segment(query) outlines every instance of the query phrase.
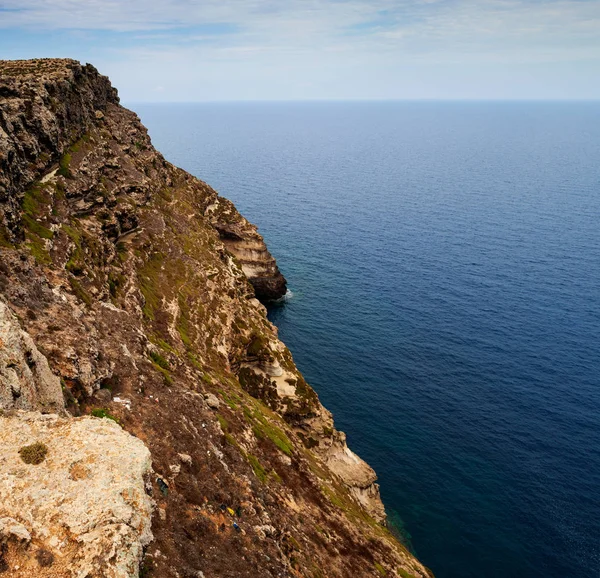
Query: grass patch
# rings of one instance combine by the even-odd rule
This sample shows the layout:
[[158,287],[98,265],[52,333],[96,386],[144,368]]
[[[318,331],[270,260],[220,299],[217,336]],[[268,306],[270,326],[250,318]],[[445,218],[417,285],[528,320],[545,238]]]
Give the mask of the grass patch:
[[401,578],[415,578],[415,575],[409,572],[402,568],[398,568],[397,571]]
[[387,576],[387,572],[384,567],[380,564],[376,562],[375,562],[374,566],[379,575],[383,577]]
[[150,351],[149,356],[153,363],[166,370],[170,370],[171,368],[169,362],[159,353],[154,351]]
[[61,158],[59,162],[59,168],[57,171],[57,175],[63,176],[65,178],[72,178],[72,174],[70,169],[70,165],[72,158],[70,153],[65,153]]
[[164,255],[159,252],[153,254],[149,260],[139,272],[139,283],[140,289],[144,298],[144,305],[142,309],[145,316],[154,321],[156,311],[161,307],[162,299],[157,287],[164,261]]
[[190,327],[189,318],[189,306],[186,298],[180,294],[178,299],[179,303],[180,314],[177,320],[176,327],[182,341],[187,348],[191,346],[192,341],[189,334]]
[[282,430],[268,423],[263,423],[259,424],[256,424],[253,428],[254,433],[260,438],[266,438],[273,442],[276,447],[286,455],[291,456],[293,447],[292,443]]
[[36,442],[36,443],[26,446],[19,449],[19,454],[21,458],[24,463],[33,465],[37,465],[41,463],[45,460],[48,450],[47,446],[40,442]]
[[51,259],[49,254],[46,250],[43,241],[39,237],[27,235],[28,241],[26,244],[35,260],[40,264],[51,264]]
[[70,285],[75,295],[88,306],[92,306],[92,299],[91,297],[79,282],[79,281],[71,277],[70,276],[69,281]]
[[262,465],[256,457],[250,454],[247,454],[247,458],[255,474],[260,481],[264,483],[268,478],[268,474]]
[[170,373],[171,366],[168,361],[159,353],[151,350],[148,354],[154,368],[163,375],[164,380],[167,385],[173,385],[173,380]]
[[0,224],[0,247],[12,248],[15,246],[10,242],[10,237],[8,231],[5,226],[1,223]]
[[104,418],[109,419],[117,423],[120,423],[118,418],[113,415],[105,408],[94,408],[90,413],[91,416],[99,418]]
[[24,224],[28,231],[38,236],[43,239],[51,239],[54,237],[54,233],[49,229],[27,214],[23,214],[23,220]]

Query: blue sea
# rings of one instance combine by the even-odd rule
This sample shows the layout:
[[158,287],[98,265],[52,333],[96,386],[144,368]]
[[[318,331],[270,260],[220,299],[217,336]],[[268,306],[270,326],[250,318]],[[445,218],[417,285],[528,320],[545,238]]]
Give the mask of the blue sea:
[[157,146],[169,160],[205,180],[234,203],[259,228],[289,282],[291,296],[269,313],[302,370],[348,437],[349,445],[378,471],[385,507],[418,556],[440,578],[598,578],[600,574],[600,103],[546,103],[326,102],[134,105]]

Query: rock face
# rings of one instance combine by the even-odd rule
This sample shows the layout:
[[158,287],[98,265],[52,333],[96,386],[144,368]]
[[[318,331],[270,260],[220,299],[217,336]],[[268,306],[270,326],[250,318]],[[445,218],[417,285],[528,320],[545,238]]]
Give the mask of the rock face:
[[[145,491],[145,480],[151,472],[151,454],[141,441],[123,431],[113,420],[86,417],[69,419],[29,412],[14,411],[0,417],[0,544],[0,569],[8,570],[11,577],[18,578],[67,576],[79,578],[101,576],[108,578],[126,578],[137,576],[143,549],[152,539],[151,526],[152,503]],[[47,445],[47,455],[43,462],[36,465],[23,463],[18,450],[34,441]]]
[[[339,578],[350,576],[428,577],[428,571],[388,531],[374,471],[347,447],[345,437],[304,379],[256,296],[266,301],[285,295],[285,281],[255,228],[209,186],[169,163],[156,151],[137,116],[119,105],[115,89],[93,67],[68,60],[0,62],[0,332],[0,400],[9,413],[3,418],[0,440],[6,438],[6,478],[18,492],[0,500],[0,545],[5,567],[35,575],[82,576],[90,556],[109,561],[115,576],[136,575],[136,563],[145,545],[141,566],[145,577],[169,578],[194,576]],[[40,465],[20,465],[17,446],[38,441],[48,445],[47,457]],[[149,504],[138,490],[149,464],[143,443],[149,449],[154,473],[145,485],[157,504],[152,519],[153,540],[149,545]],[[70,418],[44,417],[39,411],[61,411],[60,384]],[[88,524],[79,517],[97,497],[98,506]],[[34,487],[31,510],[17,500]],[[106,419],[79,416],[114,416],[133,439]],[[85,470],[85,455],[108,471]],[[87,488],[105,487],[106,495],[92,498]],[[40,471],[57,484],[43,489]],[[37,417],[16,412],[15,408],[38,410]],[[72,479],[90,474],[89,481]]]
[[24,61],[3,61],[0,70],[0,202],[2,206],[4,224],[10,236],[20,235],[17,224],[20,219],[20,203],[25,186],[32,182],[49,162],[58,160],[68,146],[82,136],[95,115],[96,110],[104,110],[107,104],[118,102],[117,92],[110,84],[108,78],[100,76],[92,65],[82,67],[75,61],[63,61],[58,67],[55,60],[42,60]]
[[30,336],[20,328],[18,321],[5,303],[0,298],[0,409],[15,409],[39,410],[47,413],[63,411],[64,407],[64,402],[59,378],[52,374],[46,359],[38,350]]
[[230,201],[219,197],[215,202],[207,207],[206,214],[218,233],[225,246],[235,256],[247,278],[253,286],[258,299],[262,301],[275,301],[285,296],[288,284],[278,268],[275,260],[269,252],[262,238],[257,232],[256,228],[240,215]]

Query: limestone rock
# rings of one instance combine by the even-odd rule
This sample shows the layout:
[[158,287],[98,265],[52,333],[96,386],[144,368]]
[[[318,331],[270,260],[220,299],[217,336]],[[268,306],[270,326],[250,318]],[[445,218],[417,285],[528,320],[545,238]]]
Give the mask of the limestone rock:
[[[152,538],[150,527],[152,504],[144,489],[144,478],[151,470],[150,453],[142,442],[124,431],[112,420],[87,417],[68,419],[31,412],[11,411],[0,418],[0,535],[9,538],[4,562],[9,566],[9,575],[14,578],[60,576],[78,578],[97,576],[99,566],[103,567],[102,576],[108,578],[125,578],[137,576],[142,549]],[[26,465],[19,457],[18,448],[39,440],[48,446],[47,458],[40,465]],[[32,553],[41,550],[46,553],[42,559],[55,561],[44,568]]]
[[210,394],[205,395],[205,399],[208,406],[209,408],[217,410],[220,406],[220,402],[218,398],[213,394],[209,393]]
[[226,199],[219,197],[207,209],[206,213],[227,248],[236,258],[240,264],[244,273],[254,288],[257,298],[262,301],[274,301],[285,296],[287,289],[287,282],[279,270],[275,260],[268,250],[261,235],[257,231],[256,227],[239,214],[231,202]]
[[45,358],[38,350],[30,336],[22,330],[16,317],[4,302],[0,299],[0,409],[13,409],[38,410],[48,412],[58,412],[64,409],[64,402],[59,378],[52,373]]
[[379,486],[375,483],[377,476],[374,470],[362,459],[348,448],[345,434],[341,432],[335,432],[334,441],[327,453],[327,464],[331,471],[338,475],[349,488],[353,495],[376,520],[383,523],[386,518],[385,509],[380,497]]

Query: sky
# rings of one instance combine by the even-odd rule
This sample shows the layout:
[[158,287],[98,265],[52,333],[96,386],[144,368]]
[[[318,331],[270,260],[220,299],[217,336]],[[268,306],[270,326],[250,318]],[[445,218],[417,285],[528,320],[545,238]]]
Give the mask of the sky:
[[374,99],[517,99],[600,99],[600,0],[11,0],[0,0],[0,59],[44,57],[68,57],[91,63],[110,77],[125,102],[183,102],[237,100]]

